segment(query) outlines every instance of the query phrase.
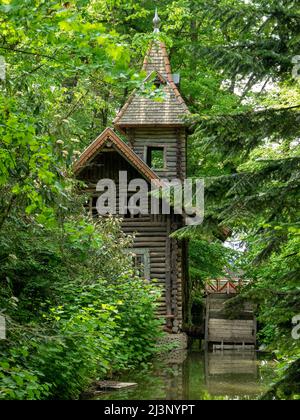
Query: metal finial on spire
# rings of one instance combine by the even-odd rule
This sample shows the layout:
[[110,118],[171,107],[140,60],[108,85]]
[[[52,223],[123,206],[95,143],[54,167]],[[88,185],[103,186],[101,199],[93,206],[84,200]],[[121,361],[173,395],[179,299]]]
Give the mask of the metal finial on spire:
[[158,11],[156,7],[155,13],[154,20],[153,18],[154,29],[154,33],[159,33],[160,31],[160,26],[161,20],[158,15]]

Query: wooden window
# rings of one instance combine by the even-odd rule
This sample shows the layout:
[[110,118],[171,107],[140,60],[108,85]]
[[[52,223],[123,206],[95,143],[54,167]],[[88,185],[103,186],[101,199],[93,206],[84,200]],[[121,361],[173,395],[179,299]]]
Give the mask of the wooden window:
[[138,275],[143,278],[150,280],[150,258],[149,249],[141,248],[136,248],[134,249],[129,249],[128,251],[132,256],[133,266],[136,271],[137,275]]
[[133,264],[136,271],[139,276],[143,276],[144,270],[144,256],[140,254],[135,254],[137,253],[133,254]]
[[146,152],[146,161],[149,167],[155,170],[164,170],[166,167],[166,158],[165,147],[163,146],[148,146]]

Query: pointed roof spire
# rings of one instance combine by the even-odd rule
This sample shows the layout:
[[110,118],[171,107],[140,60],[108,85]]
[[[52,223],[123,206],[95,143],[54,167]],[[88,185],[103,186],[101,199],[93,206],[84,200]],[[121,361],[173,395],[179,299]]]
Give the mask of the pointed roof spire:
[[[145,97],[135,90],[131,95],[114,120],[114,124],[117,129],[124,133],[124,129],[131,127],[154,126],[160,125],[178,127],[186,126],[183,116],[189,113],[188,109],[174,81],[167,51],[165,44],[157,38],[151,42],[150,47],[144,61],[143,69],[147,75],[146,81],[154,74],[161,82],[161,88],[164,93],[164,98],[158,102],[149,97]],[[156,8],[154,20],[154,33],[159,33],[160,20]]]
[[156,7],[155,13],[154,20],[153,18],[154,29],[154,33],[159,33],[160,31],[160,26],[161,20],[158,15],[158,11]]

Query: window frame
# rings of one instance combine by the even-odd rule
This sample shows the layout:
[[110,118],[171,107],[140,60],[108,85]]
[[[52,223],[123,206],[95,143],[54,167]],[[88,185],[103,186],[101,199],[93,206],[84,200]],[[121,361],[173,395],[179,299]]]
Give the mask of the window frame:
[[[167,146],[164,144],[148,144],[148,145],[144,147],[144,160],[151,169],[155,171],[166,171],[167,169]],[[155,168],[151,166],[152,165],[148,163],[149,151],[151,149],[158,150],[162,150],[163,152],[163,165],[165,165],[161,168]]]
[[147,248],[130,248],[126,250],[128,253],[137,255],[138,256],[143,256],[144,259],[143,264],[143,273],[142,277],[146,279],[146,280],[150,280],[150,274],[151,270],[150,261],[150,250]]

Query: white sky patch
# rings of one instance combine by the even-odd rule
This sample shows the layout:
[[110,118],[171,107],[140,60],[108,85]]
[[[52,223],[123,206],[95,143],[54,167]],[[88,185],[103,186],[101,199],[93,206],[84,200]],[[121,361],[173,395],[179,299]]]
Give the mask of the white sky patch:
[[245,242],[237,238],[232,238],[230,239],[229,239],[224,242],[224,246],[229,249],[231,249],[240,252],[245,252],[247,247]]
[[6,338],[6,321],[4,317],[5,316],[0,315],[0,340],[5,340]]
[[290,143],[290,148],[292,149],[296,148],[300,146],[300,138],[298,138],[296,139]]

